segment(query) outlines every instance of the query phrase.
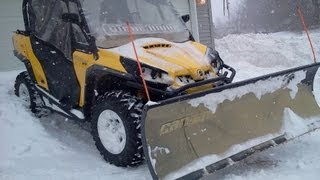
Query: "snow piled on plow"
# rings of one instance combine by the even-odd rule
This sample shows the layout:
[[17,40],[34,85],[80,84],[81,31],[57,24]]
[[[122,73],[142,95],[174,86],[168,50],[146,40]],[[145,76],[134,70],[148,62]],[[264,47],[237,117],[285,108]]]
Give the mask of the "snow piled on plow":
[[[227,100],[233,101],[237,98],[240,98],[245,95],[249,93],[254,93],[257,98],[260,99],[264,95],[270,93],[272,93],[279,89],[286,86],[290,91],[290,95],[292,99],[294,99],[298,91],[298,87],[297,86],[302,80],[306,78],[306,73],[305,73],[301,71],[294,73],[295,77],[292,81],[290,81],[288,85],[286,81],[283,81],[284,77],[279,77],[257,82],[253,84],[250,84],[245,86],[227,90],[217,93],[209,94],[205,96],[191,100],[189,102],[193,107],[197,107],[201,104],[205,104],[203,105],[210,110],[215,114],[217,106]],[[268,84],[268,86],[265,85]]]

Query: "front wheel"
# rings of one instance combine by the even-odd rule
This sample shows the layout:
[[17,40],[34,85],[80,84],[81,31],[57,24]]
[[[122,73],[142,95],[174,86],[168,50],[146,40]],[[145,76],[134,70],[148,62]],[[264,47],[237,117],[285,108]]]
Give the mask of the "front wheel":
[[120,91],[112,91],[98,98],[97,102],[93,108],[92,115],[92,132],[91,132],[97,148],[106,161],[117,166],[125,167],[130,166],[137,166],[144,160],[141,138],[141,117],[143,104],[141,99],[126,92]]

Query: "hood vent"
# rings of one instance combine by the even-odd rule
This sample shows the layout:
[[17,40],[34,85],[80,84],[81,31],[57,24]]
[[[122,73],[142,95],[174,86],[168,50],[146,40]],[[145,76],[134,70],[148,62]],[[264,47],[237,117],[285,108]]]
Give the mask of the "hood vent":
[[172,46],[169,44],[151,44],[153,45],[149,45],[143,46],[144,49],[148,49],[159,48],[169,48]]

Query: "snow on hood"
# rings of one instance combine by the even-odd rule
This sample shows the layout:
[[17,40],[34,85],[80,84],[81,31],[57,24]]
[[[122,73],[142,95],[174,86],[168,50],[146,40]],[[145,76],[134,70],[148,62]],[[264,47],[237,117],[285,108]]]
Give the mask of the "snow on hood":
[[[186,42],[182,43],[176,43],[170,42],[164,39],[158,38],[144,38],[142,39],[138,39],[134,41],[140,61],[151,66],[156,67],[165,71],[174,73],[188,69],[202,69],[206,67],[210,66],[203,53],[193,45],[191,41]],[[133,48],[132,43],[128,44],[107,50],[119,54],[122,56],[135,60],[136,60],[135,54]],[[158,45],[167,45],[167,47],[162,47],[144,48],[145,46]]]

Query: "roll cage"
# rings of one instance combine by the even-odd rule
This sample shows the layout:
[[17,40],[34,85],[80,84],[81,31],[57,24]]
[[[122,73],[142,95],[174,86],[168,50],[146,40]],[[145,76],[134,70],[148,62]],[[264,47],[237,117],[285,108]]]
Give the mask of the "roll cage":
[[[74,13],[70,13],[70,10],[69,3],[75,3],[77,7],[77,12],[76,12],[79,18],[80,18],[78,22],[71,22],[69,23],[76,24],[82,32],[88,44],[87,45],[81,44],[77,44],[77,46],[81,46],[81,51],[84,51],[88,53],[92,53],[95,57],[96,60],[98,57],[98,49],[96,45],[96,41],[94,36],[90,35],[90,30],[86,20],[84,10],[83,12],[82,6],[79,0],[55,0],[57,1],[61,1],[65,3],[67,5],[69,13],[65,13],[65,16],[69,16],[73,14]],[[23,5],[22,10],[23,8],[23,14],[25,30],[24,32],[20,31],[20,33],[27,35],[35,35],[35,32],[34,23],[31,18],[32,14],[31,4],[33,0],[23,0]]]

